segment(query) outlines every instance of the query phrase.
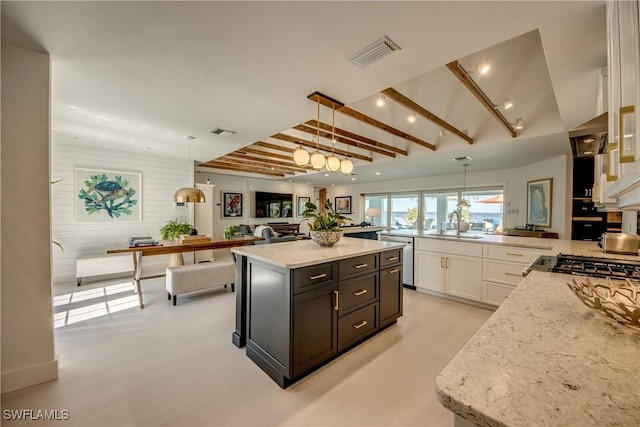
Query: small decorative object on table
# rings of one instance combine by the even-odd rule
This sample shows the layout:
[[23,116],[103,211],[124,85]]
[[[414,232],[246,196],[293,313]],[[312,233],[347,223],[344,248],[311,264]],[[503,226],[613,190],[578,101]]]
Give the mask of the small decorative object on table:
[[324,205],[325,212],[321,212],[315,204],[308,202],[305,205],[305,210],[303,214],[305,218],[313,218],[313,222],[310,221],[310,235],[313,241],[324,247],[331,247],[341,239],[343,232],[340,226],[350,219],[335,211],[331,202],[327,199]]
[[224,239],[226,240],[230,240],[234,237],[236,230],[234,226],[229,226],[231,227],[227,227],[224,231]]
[[627,279],[624,281],[614,281],[609,278],[606,278],[608,284],[592,283],[587,276],[584,282],[579,283],[574,279],[567,285],[571,290],[586,306],[603,315],[613,319],[622,324],[633,328],[640,329],[640,285],[634,284],[631,280]]

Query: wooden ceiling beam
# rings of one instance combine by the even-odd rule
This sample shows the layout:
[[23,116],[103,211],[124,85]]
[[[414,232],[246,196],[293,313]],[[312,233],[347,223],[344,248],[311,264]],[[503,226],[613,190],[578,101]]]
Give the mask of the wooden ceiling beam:
[[259,165],[268,168],[275,166],[285,168],[294,172],[299,172],[306,173],[306,170],[310,168],[297,166],[295,163],[284,162],[270,159],[266,159],[261,157],[256,157],[241,153],[237,151],[228,154],[217,159],[236,159],[244,161],[248,161]]
[[[316,144],[315,142],[292,136],[280,133],[273,135],[270,137],[272,138],[292,143],[298,145],[302,145],[314,149],[315,149],[317,145],[319,150],[329,153],[332,151],[332,147],[321,144]],[[337,154],[350,157],[361,160],[369,162],[373,162],[373,159],[370,157],[362,155],[355,153],[351,153],[341,149],[336,148],[334,151]]]
[[251,145],[277,150],[293,154],[293,153],[295,149],[278,145],[266,142],[260,141],[258,141]]
[[279,177],[284,177],[285,175],[281,173],[270,171],[262,170],[255,168],[250,168],[238,167],[214,161],[200,164],[199,166],[211,168],[215,169],[228,170],[247,173],[263,175]]
[[473,138],[463,132],[439,117],[421,106],[412,100],[396,90],[390,87],[382,91],[381,94],[421,116],[426,119],[447,130],[465,140],[470,144],[473,144]]
[[336,110],[343,114],[394,135],[435,151],[436,149],[435,145],[422,140],[388,125],[353,109],[329,97],[318,92],[315,92],[308,96],[309,99],[320,103],[332,109],[335,105]]
[[216,159],[215,163],[220,164],[241,168],[248,170],[254,169],[268,172],[279,173],[286,175],[295,175],[297,171],[293,171],[285,167],[277,166],[267,166],[263,164],[258,164],[254,162],[240,160],[233,158],[220,157],[222,158]]
[[252,148],[250,146],[240,149],[236,150],[236,152],[242,152],[254,154],[272,158],[284,160],[293,166],[296,166],[293,158],[292,154],[286,155],[259,150]]
[[[396,157],[396,154],[373,146],[371,146],[347,139],[338,135],[336,137],[336,141],[350,146],[366,150],[373,152],[391,157]],[[301,124],[293,127],[293,129],[299,130],[313,135],[317,134],[317,127],[311,127],[305,124]],[[319,132],[320,136],[328,139],[332,139],[332,134],[329,132],[323,130]]]
[[447,64],[447,67],[481,103],[505,128],[514,139],[517,135],[516,130],[498,109],[495,105],[481,89],[474,80],[470,77],[468,73],[457,60]]
[[[405,156],[409,155],[407,151],[387,144],[382,143],[372,139],[356,134],[340,128],[335,128],[335,132],[339,135],[357,141],[386,150],[391,151]],[[320,128],[329,131],[333,128],[330,125],[320,122]],[[317,127],[317,120],[310,120],[304,123],[312,127]]]

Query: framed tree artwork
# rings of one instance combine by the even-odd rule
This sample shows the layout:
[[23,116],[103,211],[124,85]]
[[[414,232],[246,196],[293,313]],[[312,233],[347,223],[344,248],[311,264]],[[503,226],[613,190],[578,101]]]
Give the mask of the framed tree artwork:
[[75,168],[75,221],[79,223],[97,223],[136,222],[142,220],[141,209],[142,193],[141,195],[142,177],[140,172],[128,172],[110,171],[86,168]]

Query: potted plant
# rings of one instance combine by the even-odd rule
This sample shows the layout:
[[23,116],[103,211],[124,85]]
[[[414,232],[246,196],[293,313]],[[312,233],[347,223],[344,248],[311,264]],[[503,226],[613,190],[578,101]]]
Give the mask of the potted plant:
[[234,237],[236,230],[235,226],[231,226],[224,229],[224,239],[226,240],[230,240]]
[[174,219],[167,222],[160,230],[160,235],[163,240],[179,240],[182,235],[188,235],[193,226],[185,220]]
[[310,233],[312,240],[321,246],[326,247],[331,247],[341,239],[344,231],[339,227],[350,219],[341,214],[336,212],[330,200],[327,199],[324,204],[325,212],[321,212],[316,205],[310,202],[306,203],[303,215],[310,224]]

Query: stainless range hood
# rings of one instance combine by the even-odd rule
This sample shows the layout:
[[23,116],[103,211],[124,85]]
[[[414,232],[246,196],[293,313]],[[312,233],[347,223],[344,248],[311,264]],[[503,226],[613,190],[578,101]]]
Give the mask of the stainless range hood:
[[592,156],[597,154],[601,154],[604,152],[607,140],[608,124],[608,113],[606,112],[601,115],[584,123],[569,131],[569,135],[573,157]]

